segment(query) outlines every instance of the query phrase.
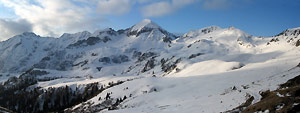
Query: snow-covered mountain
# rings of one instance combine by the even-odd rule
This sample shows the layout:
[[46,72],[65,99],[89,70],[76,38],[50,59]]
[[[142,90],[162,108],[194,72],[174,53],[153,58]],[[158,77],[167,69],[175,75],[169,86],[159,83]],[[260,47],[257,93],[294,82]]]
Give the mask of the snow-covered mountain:
[[259,37],[253,36],[233,27],[227,28],[221,28],[217,26],[212,26],[197,30],[193,30],[181,36],[177,36],[167,31],[149,19],[145,19],[130,28],[116,31],[111,28],[96,31],[92,33],[85,31],[73,34],[64,33],[60,38],[43,37],[28,32],[18,35],[0,43],[0,86],[0,105],[16,112],[54,112],[58,111],[71,112],[119,112],[123,113],[158,112],[187,112],[191,113],[208,112],[229,112],[244,110],[247,106],[237,109],[252,98],[251,104],[259,103],[262,98],[261,92],[268,90],[274,91],[282,84],[300,74],[299,62],[300,28],[289,29],[273,37]]

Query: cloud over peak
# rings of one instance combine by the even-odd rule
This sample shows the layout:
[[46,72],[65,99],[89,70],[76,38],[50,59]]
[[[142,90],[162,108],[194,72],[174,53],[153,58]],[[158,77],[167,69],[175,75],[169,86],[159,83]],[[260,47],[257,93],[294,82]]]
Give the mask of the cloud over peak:
[[[9,20],[2,20],[1,31],[5,31],[5,35],[2,34],[2,37],[9,38],[13,33],[17,33],[22,31],[26,31],[30,28],[30,30],[42,36],[52,36],[57,37],[63,33],[68,32],[76,32],[85,30],[92,31],[100,28],[103,23],[105,24],[110,16],[112,15],[118,17],[130,13],[132,9],[139,9],[139,11],[143,17],[160,17],[174,13],[179,10],[192,4],[197,3],[201,3],[198,7],[203,7],[207,9],[212,9],[225,8],[229,6],[232,2],[238,0],[0,0],[0,3],[6,7],[14,11],[17,18]],[[5,25],[15,24],[15,26],[19,26],[27,30],[22,30],[15,28],[17,32],[7,32],[12,31],[14,27],[5,28],[3,23],[9,23]],[[27,21],[24,24],[19,21]],[[247,0],[241,0],[244,1],[249,1]],[[29,27],[24,27],[25,25]]]
[[74,32],[83,29],[87,29],[96,28],[95,24],[89,24],[90,20],[93,20],[97,18],[89,15],[93,13],[91,9],[86,6],[81,6],[81,1],[75,0],[0,0],[4,5],[8,7],[13,9],[16,15],[32,24],[32,30],[36,33],[45,36],[57,36],[64,32]]
[[12,20],[10,19],[0,19],[0,41],[2,41],[8,39],[8,38],[13,36],[17,34],[22,34],[20,33],[32,31],[32,25],[27,21],[23,19]]

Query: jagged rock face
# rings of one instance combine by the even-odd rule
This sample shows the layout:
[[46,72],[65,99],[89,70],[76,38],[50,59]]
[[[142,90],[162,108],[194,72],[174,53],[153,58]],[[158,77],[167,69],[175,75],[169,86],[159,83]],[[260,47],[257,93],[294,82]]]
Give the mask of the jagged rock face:
[[124,55],[120,55],[118,56],[112,56],[111,62],[112,61],[114,63],[119,64],[124,62],[128,62],[129,60],[128,56]]
[[157,39],[167,43],[171,43],[171,41],[177,38],[179,38],[173,34],[170,33],[163,29],[155,23],[150,20],[148,20],[146,19],[139,23],[129,29],[125,30],[127,31],[127,36],[133,36],[138,37],[142,34],[147,34],[148,37],[153,40],[153,39]]
[[142,72],[142,73],[150,70],[154,68],[155,66],[155,57],[153,57],[149,60],[148,60],[141,72]]
[[293,29],[288,29],[277,35],[275,36],[299,36],[300,34],[300,28],[295,28]]
[[24,33],[16,36],[6,41],[2,42],[0,42],[0,73],[6,73],[4,72],[14,73],[23,72],[31,68],[32,65],[36,63],[40,60],[45,56],[46,56],[46,53],[52,51],[58,47],[58,44],[54,43],[58,40],[54,38],[41,37],[33,33],[27,32]]
[[118,34],[119,33],[111,28],[107,28],[109,29],[106,29],[102,31],[101,31],[96,35],[100,36],[106,33],[107,34],[110,36],[117,36]]
[[192,59],[198,56],[203,55],[203,53],[196,53],[198,54],[193,54],[188,57],[190,59]]
[[57,51],[50,53],[49,54],[49,55],[45,57],[38,63],[33,65],[34,68],[45,69],[52,69],[65,71],[71,69],[72,66],[74,66],[73,62],[77,60],[75,59],[82,58],[84,54],[85,53],[80,54],[76,54],[72,55],[73,54],[67,54],[66,50],[61,50],[63,51]]
[[[155,23],[150,20],[145,20],[132,27],[124,30],[120,30],[116,31],[110,28],[103,30],[97,31],[93,34],[86,31],[73,34],[65,34],[58,38],[44,38],[34,34],[35,33],[26,33],[22,34],[0,44],[0,52],[2,53],[0,56],[0,72],[4,73],[8,72],[13,73],[23,72],[33,67],[37,68],[46,69],[50,69],[67,70],[71,68],[74,64],[74,62],[81,62],[76,60],[81,57],[83,57],[86,55],[76,55],[77,53],[68,54],[67,51],[72,51],[66,49],[72,49],[76,51],[81,48],[82,50],[79,51],[85,51],[84,49],[90,47],[101,48],[105,48],[101,46],[105,44],[107,48],[120,48],[113,45],[120,44],[126,46],[132,44],[123,39],[129,38],[126,36],[133,37],[144,39],[145,43],[150,40],[154,41],[170,43],[177,38],[176,36],[163,29]],[[145,57],[148,58],[152,57],[151,55],[148,57],[144,52],[154,47],[149,46],[147,49],[140,51],[135,51],[129,54],[125,53],[118,53],[121,54],[126,54],[127,57],[123,56],[118,56],[110,55],[106,57],[113,57],[108,59],[102,59],[98,57],[99,61],[108,64],[112,63],[115,64],[121,64],[124,62],[128,62],[132,59],[138,58],[138,62],[139,61],[145,60]],[[299,34],[300,30],[295,28],[296,29],[290,29],[271,39],[269,43],[273,43],[283,39],[293,45],[298,46],[300,45]],[[214,39],[216,37],[210,37],[209,35],[221,30],[221,28],[216,26],[212,26],[203,29],[192,31],[182,36],[181,39],[185,37],[197,38],[197,36],[208,36],[206,40],[216,42]],[[244,35],[246,36],[242,36],[236,40],[237,44],[247,47],[254,47],[252,36]],[[101,56],[106,56],[99,53],[94,53],[94,57]],[[61,56],[59,55],[64,53],[59,52],[66,50],[66,54]],[[233,33],[238,32],[233,30],[236,28],[229,28]],[[187,47],[189,48],[193,45],[191,44]],[[82,62],[87,59],[81,59]],[[87,64],[94,63],[92,62],[88,62]],[[12,54],[14,53],[21,53],[19,54]],[[244,33],[239,33],[242,35]],[[130,45],[133,47],[135,45]]]
[[[75,51],[78,49],[82,49],[87,48],[92,46],[95,47],[105,44],[114,44],[118,41],[126,38],[126,35],[135,36],[146,40],[144,41],[152,40],[153,42],[158,41],[169,43],[177,37],[163,29],[159,26],[150,20],[146,20],[140,24],[124,30],[120,30],[116,31],[110,28],[102,30],[97,31],[93,33],[86,31],[81,32],[73,34],[64,33],[60,38],[48,38],[41,37],[33,33],[28,32],[18,36],[12,38],[4,42],[0,42],[0,52],[2,53],[0,56],[0,73],[18,73],[23,72],[33,67],[37,68],[46,69],[48,68],[51,69],[68,70],[73,64],[77,58],[68,59],[65,57],[71,57],[67,54],[63,57],[58,57],[61,53],[58,51],[63,51],[69,49],[73,49]],[[130,58],[122,57],[120,59],[116,58],[110,59],[117,64],[121,62],[128,61],[131,59]],[[57,61],[54,59],[61,59],[64,61]],[[133,58],[138,56],[136,53]],[[121,42],[123,45],[127,42]],[[76,56],[74,53],[70,56]]]
[[73,44],[70,44],[67,48],[71,49],[72,48],[78,48],[82,47],[91,46],[101,42],[104,42],[105,43],[111,40],[112,39],[107,36],[106,36],[102,38],[96,37],[89,37],[89,38],[85,40],[84,38],[84,40],[80,40]]
[[145,60],[145,59],[158,55],[156,53],[152,52],[145,52],[147,53],[140,54],[139,58],[138,56],[138,61],[140,62]]
[[289,43],[296,46],[297,48],[300,44],[300,28],[294,28],[292,29],[288,29],[277,35],[272,38],[267,44],[268,45],[272,44],[273,43],[280,43],[284,42]]
[[194,30],[187,33],[183,35],[184,38],[188,37],[192,37],[191,38],[196,36],[203,35],[214,32],[215,31],[221,29],[220,27],[216,26],[209,26],[211,27],[207,27],[199,30]]
[[128,56],[124,55],[112,55],[114,56],[107,57],[103,57],[99,59],[99,62],[103,62],[105,64],[111,64],[112,63],[117,64],[121,64],[121,63],[130,61]]

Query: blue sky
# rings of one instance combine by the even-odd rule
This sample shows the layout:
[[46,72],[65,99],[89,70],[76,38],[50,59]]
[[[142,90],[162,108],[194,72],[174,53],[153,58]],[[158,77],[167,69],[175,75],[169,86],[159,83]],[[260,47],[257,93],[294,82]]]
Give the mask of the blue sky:
[[43,36],[53,36],[57,37],[66,32],[72,33],[87,30],[92,32],[97,29],[102,29],[107,27],[111,27],[117,30],[127,28],[144,19],[149,18],[170,32],[179,33],[185,33],[191,30],[198,29],[212,25],[216,25],[224,28],[233,26],[255,36],[273,36],[288,28],[300,27],[300,21],[299,23],[300,0],[0,0],[0,33],[0,39],[4,40],[14,35],[27,31],[32,31]]

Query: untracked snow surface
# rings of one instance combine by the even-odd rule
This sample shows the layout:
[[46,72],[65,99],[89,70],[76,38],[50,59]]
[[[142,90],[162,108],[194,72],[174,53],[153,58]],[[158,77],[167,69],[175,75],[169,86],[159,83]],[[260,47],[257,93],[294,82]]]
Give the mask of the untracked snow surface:
[[148,112],[155,113],[159,112],[164,113],[197,113],[202,112],[206,113],[219,112],[230,110],[242,104],[251,96],[255,98],[254,102],[259,101],[261,97],[259,93],[262,91],[271,90],[275,90],[279,85],[296,76],[300,73],[300,67],[295,68],[300,58],[296,55],[300,55],[298,50],[282,55],[281,57],[267,60],[262,62],[252,63],[246,65],[240,69],[231,70],[231,69],[240,65],[239,63],[233,62],[209,61],[205,61],[193,64],[187,67],[180,72],[162,77],[151,77],[143,78],[124,83],[124,84],[117,86],[105,91],[89,101],[95,105],[99,104],[98,98],[100,97],[104,98],[107,92],[113,92],[111,96],[115,98],[132,95],[132,97],[125,100],[119,110],[107,111],[103,111],[101,112],[116,113],[150,113]]

